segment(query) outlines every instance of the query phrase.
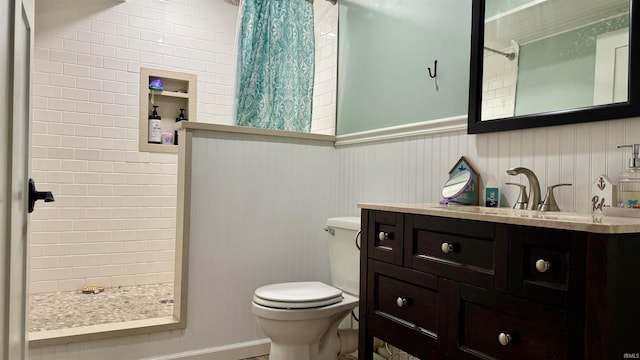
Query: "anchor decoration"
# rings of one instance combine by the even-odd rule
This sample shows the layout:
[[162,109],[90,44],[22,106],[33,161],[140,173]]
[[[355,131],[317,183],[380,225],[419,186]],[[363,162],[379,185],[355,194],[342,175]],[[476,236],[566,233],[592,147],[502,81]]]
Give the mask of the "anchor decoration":
[[593,213],[602,213],[604,207],[609,207],[614,206],[617,202],[617,194],[616,187],[610,179],[605,175],[600,175],[594,180],[592,188],[592,195],[591,200]]

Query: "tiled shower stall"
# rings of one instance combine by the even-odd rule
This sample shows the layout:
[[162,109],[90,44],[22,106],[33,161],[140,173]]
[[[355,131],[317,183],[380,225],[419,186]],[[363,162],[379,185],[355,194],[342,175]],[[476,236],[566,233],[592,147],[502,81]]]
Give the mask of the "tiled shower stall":
[[[56,201],[52,203],[38,203],[30,223],[30,290],[31,294],[80,290],[84,285],[96,283],[109,287],[172,282],[174,269],[177,169],[176,154],[138,152],[138,103],[140,66],[195,73],[198,80],[198,122],[232,124],[232,96],[234,84],[235,47],[238,7],[221,0],[131,0],[124,2],[109,0],[48,0],[36,2],[35,51],[31,175],[40,190],[53,191]],[[316,1],[316,73],[312,132],[333,134],[335,122],[337,23],[337,7],[325,1]]]

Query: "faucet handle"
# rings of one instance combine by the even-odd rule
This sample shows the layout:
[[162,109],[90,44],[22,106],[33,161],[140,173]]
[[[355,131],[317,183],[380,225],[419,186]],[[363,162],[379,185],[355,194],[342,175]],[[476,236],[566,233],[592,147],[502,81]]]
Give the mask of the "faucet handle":
[[520,192],[517,200],[514,204],[513,209],[527,209],[529,199],[528,198],[526,187],[525,185],[517,183],[506,182],[505,184],[508,185],[520,186]]
[[557,205],[554,195],[554,191],[553,191],[555,187],[564,186],[573,186],[569,183],[562,183],[554,185],[547,187],[547,192],[544,201],[540,205],[538,210],[543,211],[561,211]]

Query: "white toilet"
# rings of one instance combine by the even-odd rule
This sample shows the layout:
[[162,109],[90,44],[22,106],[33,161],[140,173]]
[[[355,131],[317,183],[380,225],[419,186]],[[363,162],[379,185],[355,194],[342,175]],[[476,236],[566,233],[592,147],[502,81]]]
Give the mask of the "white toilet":
[[357,350],[358,342],[357,329],[338,329],[339,324],[358,304],[359,278],[359,243],[356,247],[356,235],[360,228],[360,217],[338,217],[327,219],[327,231],[332,286],[316,281],[283,283],[267,285],[259,288],[255,291],[252,304],[252,309],[257,318],[258,325],[264,334],[271,339],[269,360],[337,360],[339,354],[347,354]]

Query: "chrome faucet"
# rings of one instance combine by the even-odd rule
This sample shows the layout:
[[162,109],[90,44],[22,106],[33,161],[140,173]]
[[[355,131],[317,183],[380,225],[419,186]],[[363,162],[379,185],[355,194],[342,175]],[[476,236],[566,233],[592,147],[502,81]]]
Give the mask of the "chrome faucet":
[[530,201],[529,202],[528,209],[533,210],[538,210],[540,203],[541,198],[539,181],[533,171],[523,167],[514,167],[506,171],[508,175],[516,175],[523,174],[527,177],[529,184],[531,194],[529,197]]

